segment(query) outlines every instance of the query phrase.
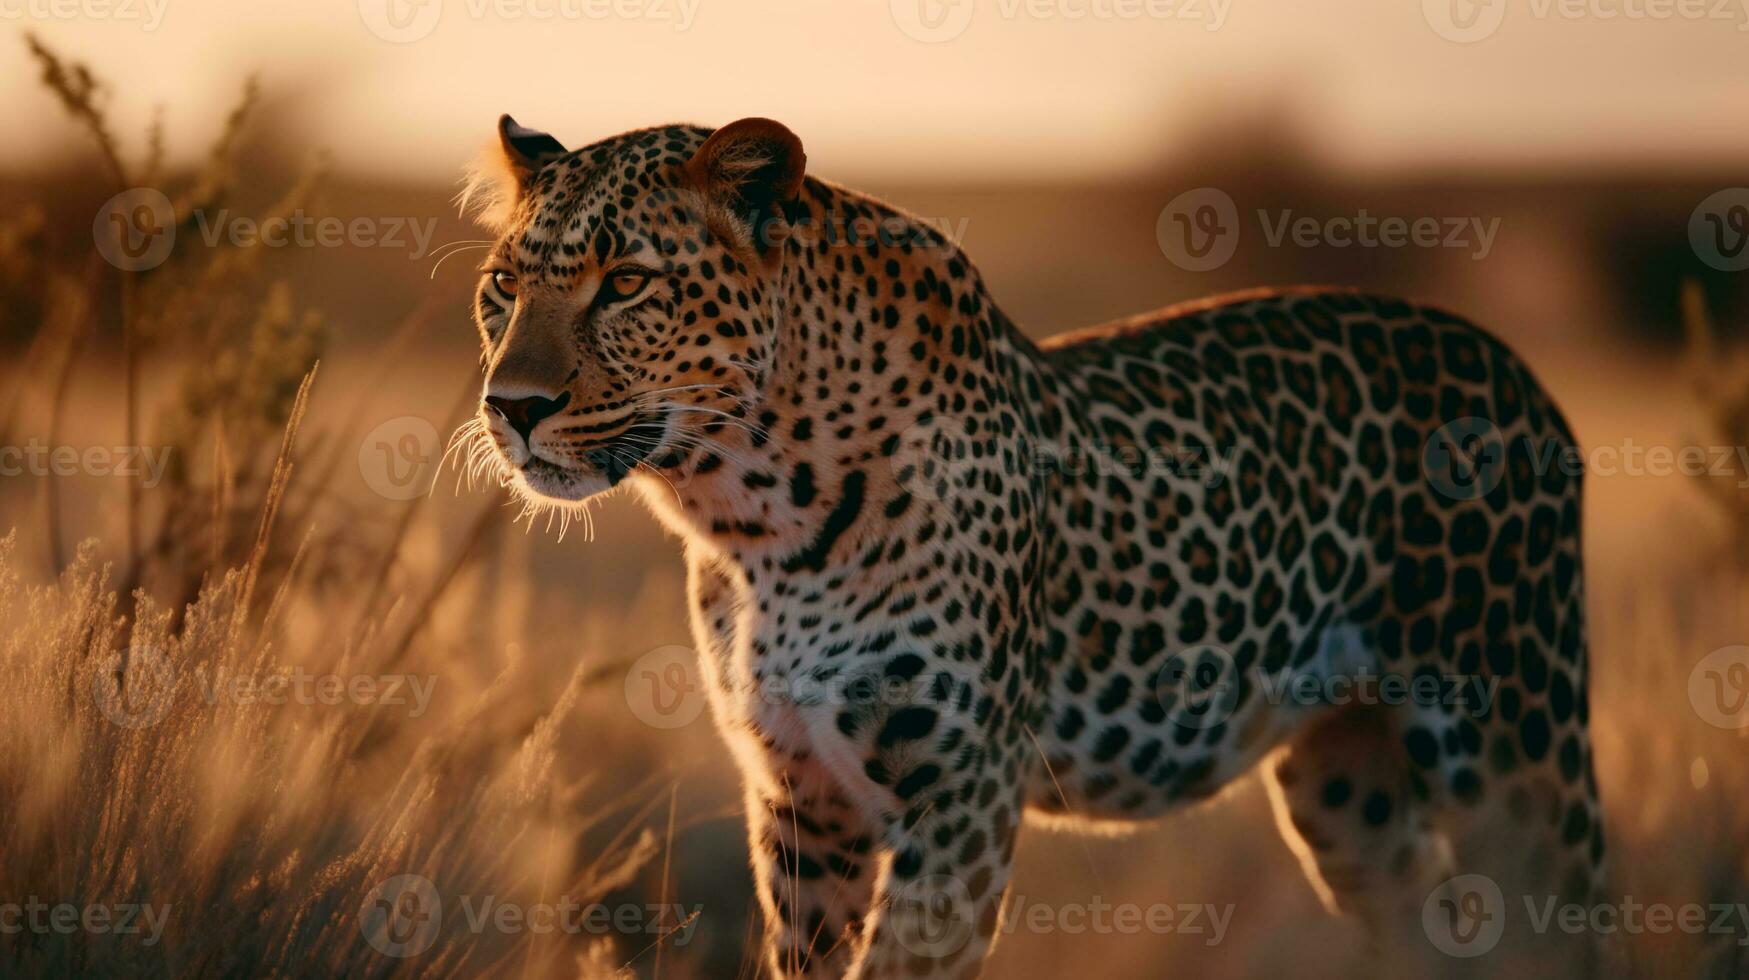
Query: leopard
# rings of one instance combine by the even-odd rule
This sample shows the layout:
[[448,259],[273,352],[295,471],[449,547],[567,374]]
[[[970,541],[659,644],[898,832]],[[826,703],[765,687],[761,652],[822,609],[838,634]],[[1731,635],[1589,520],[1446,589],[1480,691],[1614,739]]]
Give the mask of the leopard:
[[933,223],[809,173],[800,137],[770,118],[640,129],[574,149],[505,115],[461,198],[495,236],[473,297],[485,380],[463,437],[473,463],[528,506],[574,517],[615,488],[631,487],[684,549],[690,624],[710,712],[741,778],[763,967],[771,977],[974,977],[984,970],[1002,922],[1022,825],[1132,832],[1260,774],[1280,835],[1317,899],[1367,936],[1412,935],[1430,910],[1466,908],[1450,883],[1467,874],[1524,873],[1552,895],[1593,897],[1604,887],[1605,839],[1591,751],[1579,475],[1537,463],[1577,443],[1560,411],[1524,362],[1491,333],[1439,308],[1344,287],[1295,286],[1226,294],[1036,341],[1005,315],[963,247]]

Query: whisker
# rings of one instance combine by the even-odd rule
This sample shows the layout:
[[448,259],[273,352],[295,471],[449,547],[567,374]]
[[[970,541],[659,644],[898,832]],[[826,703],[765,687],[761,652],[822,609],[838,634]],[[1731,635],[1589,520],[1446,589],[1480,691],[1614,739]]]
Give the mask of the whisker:
[[756,461],[750,459],[714,440],[709,439],[705,434],[693,429],[676,426],[671,440],[683,449],[697,449],[715,454],[740,467],[752,468],[758,465]]
[[474,240],[459,239],[434,246],[427,254],[434,254],[457,246],[484,246],[494,244],[491,240],[478,239]]
[[436,273],[443,262],[455,255],[472,250],[490,248],[492,243],[483,244],[468,244],[455,248],[437,259],[428,275],[428,279],[434,279]]
[[655,408],[664,409],[674,412],[693,412],[716,416],[723,423],[741,428],[757,439],[769,438],[769,433],[763,426],[718,409],[670,402],[657,403]]

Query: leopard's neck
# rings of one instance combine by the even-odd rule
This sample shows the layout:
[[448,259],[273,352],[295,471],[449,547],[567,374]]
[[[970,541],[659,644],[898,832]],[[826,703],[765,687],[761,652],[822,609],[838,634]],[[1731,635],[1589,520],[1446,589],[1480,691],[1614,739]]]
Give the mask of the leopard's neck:
[[[715,453],[701,453],[666,480],[643,474],[639,484],[661,520],[695,546],[754,577],[869,568],[870,548],[891,547],[899,532],[937,517],[942,502],[912,493],[920,479],[915,469],[934,428],[1014,407],[1048,370],[1036,349],[994,304],[974,264],[939,229],[877,201],[810,178],[786,248],[777,301],[775,354],[752,420],[757,432],[730,428],[711,437]],[[882,561],[889,572],[903,563]]]

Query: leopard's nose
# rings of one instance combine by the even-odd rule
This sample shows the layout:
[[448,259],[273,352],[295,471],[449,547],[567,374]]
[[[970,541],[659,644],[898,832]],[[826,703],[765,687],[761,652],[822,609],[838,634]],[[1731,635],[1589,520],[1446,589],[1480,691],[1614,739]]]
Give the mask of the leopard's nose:
[[570,401],[570,391],[565,391],[557,399],[537,395],[517,397],[488,395],[483,399],[487,407],[501,416],[527,443],[535,426],[541,421],[561,411]]

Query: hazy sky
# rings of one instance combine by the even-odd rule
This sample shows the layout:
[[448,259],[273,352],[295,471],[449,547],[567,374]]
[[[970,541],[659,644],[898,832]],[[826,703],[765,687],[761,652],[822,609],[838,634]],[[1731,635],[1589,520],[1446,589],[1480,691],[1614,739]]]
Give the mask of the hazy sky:
[[0,142],[0,167],[43,166],[70,129],[63,113],[34,82],[21,36],[28,28],[113,81],[116,115],[138,122],[162,105],[175,149],[202,147],[246,73],[259,72],[269,98],[283,106],[297,139],[329,150],[343,167],[446,178],[489,137],[497,113],[508,111],[574,146],[625,128],[679,119],[717,125],[743,115],[774,115],[801,134],[816,172],[955,178],[1130,173],[1171,152],[1196,119],[1200,138],[1211,138],[1208,121],[1284,97],[1302,115],[1317,152],[1351,167],[1385,169],[1503,163],[1669,162],[1720,157],[1749,159],[1749,0],[1093,0],[111,0],[0,0],[0,71],[11,137]]

